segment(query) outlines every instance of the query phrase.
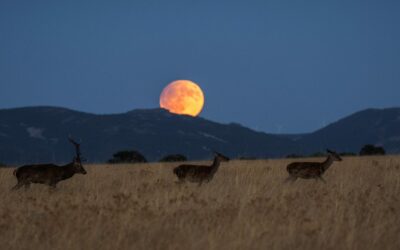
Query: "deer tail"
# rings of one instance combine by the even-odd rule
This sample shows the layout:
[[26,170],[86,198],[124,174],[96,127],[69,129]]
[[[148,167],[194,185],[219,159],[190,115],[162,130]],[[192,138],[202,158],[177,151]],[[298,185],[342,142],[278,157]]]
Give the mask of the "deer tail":
[[16,176],[18,168],[17,170],[16,168],[13,172],[13,175]]

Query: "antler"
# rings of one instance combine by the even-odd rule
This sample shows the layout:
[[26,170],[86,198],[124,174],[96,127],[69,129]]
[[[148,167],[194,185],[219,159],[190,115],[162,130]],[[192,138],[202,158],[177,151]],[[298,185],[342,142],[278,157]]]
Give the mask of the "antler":
[[73,140],[71,136],[68,137],[68,138],[71,143],[75,146],[76,153],[76,157],[78,160],[82,160],[81,159],[80,144],[78,143],[74,140]]
[[219,152],[212,148],[211,151],[212,152],[215,154],[221,154]]

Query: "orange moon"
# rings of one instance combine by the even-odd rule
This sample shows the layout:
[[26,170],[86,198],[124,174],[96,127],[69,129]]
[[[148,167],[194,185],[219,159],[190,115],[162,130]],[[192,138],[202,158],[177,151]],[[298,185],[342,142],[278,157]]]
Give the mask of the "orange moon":
[[199,115],[203,108],[204,104],[204,96],[203,92],[199,86],[195,83],[191,81],[187,80],[176,80],[167,85],[163,90],[160,97],[160,107],[168,110],[172,113],[184,115],[189,115],[194,117]]

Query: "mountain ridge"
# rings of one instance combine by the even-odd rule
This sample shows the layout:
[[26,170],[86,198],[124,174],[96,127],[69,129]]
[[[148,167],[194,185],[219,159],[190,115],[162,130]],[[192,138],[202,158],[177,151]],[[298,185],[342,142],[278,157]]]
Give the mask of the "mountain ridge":
[[[27,162],[67,162],[73,154],[65,138],[69,135],[82,139],[82,151],[91,162],[103,162],[110,158],[115,151],[129,149],[136,149],[142,152],[151,160],[156,160],[167,154],[176,153],[183,153],[191,159],[202,159],[210,157],[212,149],[223,151],[233,155],[252,154],[265,157],[279,156],[275,153],[266,153],[262,151],[272,151],[272,147],[286,147],[290,141],[276,136],[254,131],[234,124],[227,125],[207,120],[200,117],[182,116],[173,114],[161,109],[143,110],[135,110],[124,113],[100,115],[81,112],[63,108],[44,106],[0,110],[0,162],[19,164]],[[259,145],[258,149],[254,149],[253,145]]]
[[369,143],[383,145],[389,153],[400,153],[400,108],[374,109],[366,109],[354,113],[311,133],[287,135],[271,134],[253,130],[237,123],[223,124],[200,117],[184,116],[173,114],[163,109],[135,109],[123,113],[107,114],[94,114],[61,107],[45,106],[0,109],[0,162],[11,164],[17,164],[47,162],[68,162],[73,155],[73,148],[68,144],[67,136],[71,135],[82,140],[82,152],[90,162],[106,162],[117,150],[137,150],[141,152],[151,161],[157,160],[168,154],[182,153],[192,160],[211,158],[212,150],[218,150],[232,157],[245,157],[268,158],[283,157],[290,154],[309,154],[331,148],[338,151],[353,152],[357,153],[362,145]]

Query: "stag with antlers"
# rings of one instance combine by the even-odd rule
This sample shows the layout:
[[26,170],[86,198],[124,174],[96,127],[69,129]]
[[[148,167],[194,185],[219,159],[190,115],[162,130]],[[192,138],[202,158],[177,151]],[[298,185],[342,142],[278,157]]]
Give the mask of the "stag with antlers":
[[13,190],[19,189],[23,186],[28,189],[31,183],[36,183],[48,185],[51,187],[55,188],[58,182],[71,178],[75,174],[87,174],[86,170],[83,168],[82,163],[80,148],[80,144],[75,141],[69,136],[69,141],[75,146],[76,155],[71,163],[61,166],[53,164],[42,164],[26,165],[20,167],[14,171],[14,175],[17,178],[18,182],[13,188]]

